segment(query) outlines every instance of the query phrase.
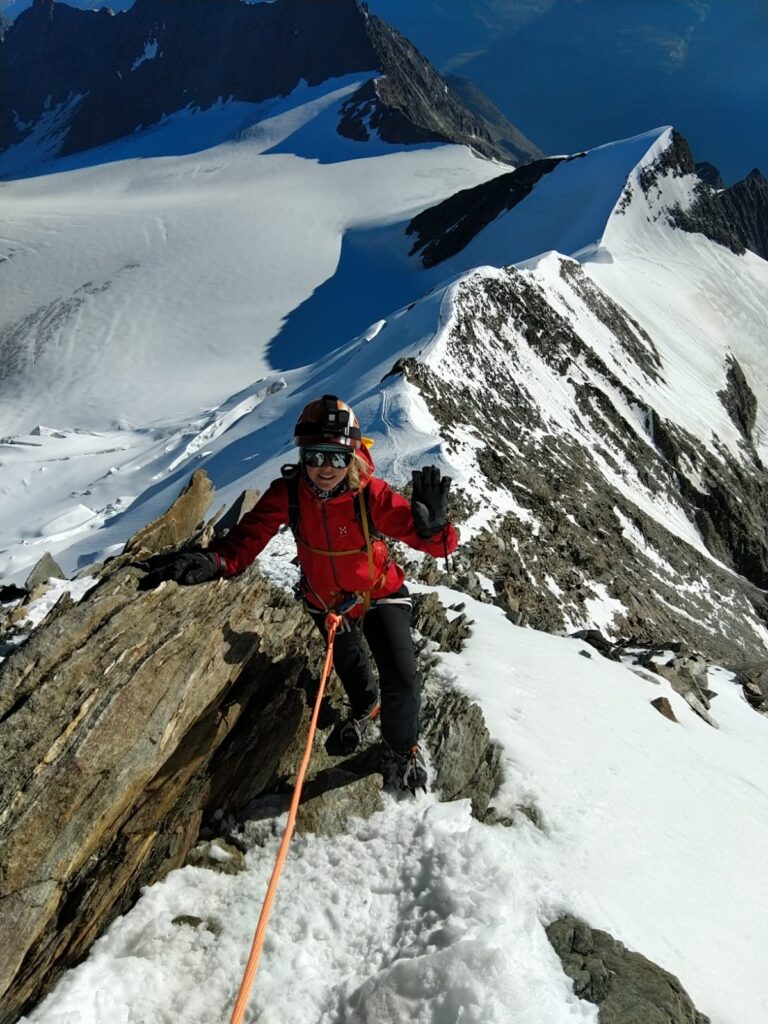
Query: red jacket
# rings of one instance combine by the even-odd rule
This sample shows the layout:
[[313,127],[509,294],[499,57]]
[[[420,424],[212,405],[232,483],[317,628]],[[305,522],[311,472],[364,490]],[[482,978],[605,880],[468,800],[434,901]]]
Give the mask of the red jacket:
[[[374,573],[371,580],[368,554],[363,529],[355,514],[354,492],[349,491],[325,500],[315,496],[305,478],[301,475],[298,488],[299,516],[297,545],[299,562],[303,573],[302,589],[306,598],[317,607],[335,608],[346,595],[368,591],[373,601],[398,591],[404,580],[403,569],[390,560],[386,544],[380,539],[371,539]],[[225,538],[210,547],[223,561],[221,569],[224,576],[234,576],[249,566],[282,525],[289,524],[289,496],[287,479],[279,479],[272,482],[257,504]],[[433,538],[423,539],[415,532],[410,503],[382,480],[370,476],[359,489],[368,488],[369,529],[406,543],[415,549],[439,557],[453,552],[458,545],[458,536],[453,526],[448,525]],[[327,555],[325,551],[343,552],[347,554]]]

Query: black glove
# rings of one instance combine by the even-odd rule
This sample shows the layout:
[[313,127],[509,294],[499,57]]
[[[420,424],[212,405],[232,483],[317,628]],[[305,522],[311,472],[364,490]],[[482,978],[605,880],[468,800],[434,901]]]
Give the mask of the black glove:
[[452,478],[445,476],[441,478],[439,469],[434,466],[426,466],[421,470],[413,470],[413,491],[411,505],[416,532],[421,538],[428,539],[441,531],[448,524],[447,501]]
[[194,551],[183,553],[171,553],[152,557],[145,564],[149,571],[139,582],[138,590],[153,590],[165,581],[175,581],[183,585],[193,585],[206,582],[219,575],[219,559],[212,553],[200,551]]

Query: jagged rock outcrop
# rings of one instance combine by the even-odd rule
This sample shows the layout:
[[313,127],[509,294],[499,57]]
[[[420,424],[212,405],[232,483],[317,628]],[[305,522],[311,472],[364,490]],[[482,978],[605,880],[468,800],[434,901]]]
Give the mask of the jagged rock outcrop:
[[[666,217],[671,224],[681,230],[693,233],[701,233],[711,240],[730,249],[737,254],[744,254],[745,248],[713,188],[699,179],[694,188],[693,200],[685,206],[678,203],[666,210]],[[669,145],[654,161],[643,168],[639,176],[639,183],[646,197],[659,187],[660,180],[668,176],[677,177],[693,176],[697,172],[687,140],[677,131],[673,131]]]
[[368,137],[363,119],[387,141],[410,143],[438,140],[470,144],[483,153],[506,160],[506,153],[496,146],[480,119],[464,106],[436,72],[405,38],[354,0],[285,0],[256,4],[227,0],[210,3],[179,4],[173,0],[139,0],[126,12],[84,11],[48,0],[38,0],[15,20],[0,46],[7,87],[0,131],[0,149],[19,142],[37,129],[61,133],[61,155],[77,153],[129,135],[185,108],[204,110],[228,98],[252,103],[287,95],[303,80],[310,86],[355,72],[381,72],[348,102],[339,130],[358,141]]
[[765,259],[768,259],[768,181],[758,169],[753,169],[746,178],[719,194],[718,198],[723,207],[727,220],[732,226],[741,243],[748,249]]
[[708,164],[694,164],[688,145],[679,132],[674,132],[672,145],[659,160],[645,171],[642,180],[646,194],[659,176],[670,172],[677,176],[694,173],[700,179],[694,190],[694,200],[685,209],[678,204],[669,211],[670,220],[677,227],[688,232],[698,232],[741,255],[747,249],[768,260],[768,181],[756,168],[743,180],[726,189],[716,168]]
[[739,363],[733,356],[728,356],[727,361],[726,387],[718,395],[733,421],[739,429],[747,441],[751,442],[757,411],[757,400]]
[[129,557],[138,560],[148,557],[167,548],[174,548],[190,537],[202,522],[213,499],[214,488],[206,473],[199,470],[193,473],[188,485],[184,489],[168,511],[141,529],[129,539],[124,548],[123,558]]
[[707,688],[707,661],[699,655],[677,655],[665,663],[660,663],[651,656],[637,659],[637,663],[642,665],[668,681],[675,692],[681,695],[695,713],[710,725],[717,728],[717,722],[709,713],[712,698],[718,695]]
[[24,588],[28,593],[32,593],[36,587],[46,583],[51,578],[64,579],[65,575],[50,553],[46,552],[33,568],[25,581]]
[[[255,567],[235,579],[187,588],[169,582],[148,593],[136,588],[145,571],[141,561],[171,536],[184,545],[182,525],[197,537],[213,494],[205,474],[197,474],[169,512],[128,542],[125,553],[102,566],[100,581],[77,605],[65,594],[25,644],[0,664],[0,918],[4,954],[0,961],[0,1024],[10,1024],[54,985],[61,972],[79,960],[112,919],[129,908],[142,888],[187,861],[203,829],[208,841],[191,858],[224,870],[237,870],[238,856],[216,836],[227,822],[243,822],[247,807],[266,799],[271,819],[283,810],[302,754],[323,652],[317,631],[294,598],[263,579]],[[458,649],[469,625],[450,621],[435,599],[424,601],[420,622],[431,635],[419,657],[425,677],[425,735],[435,763],[433,785],[447,797],[468,796],[480,817],[497,782],[499,759],[477,706],[428,680],[437,645]],[[332,679],[297,827],[305,831],[337,833],[351,816],[369,815],[380,806],[382,750],[376,745],[352,757],[341,757],[334,743],[342,700],[340,685]]]
[[573,980],[573,990],[577,996],[597,1005],[599,1024],[709,1024],[710,1019],[696,1008],[678,978],[640,954],[629,950],[606,932],[591,928],[577,918],[566,916],[547,926],[547,935],[567,974]]
[[745,698],[751,706],[764,713],[768,714],[768,661],[764,660],[743,667],[737,675],[737,681],[743,688]]
[[695,162],[695,173],[703,182],[711,187],[719,190],[725,188],[725,184],[717,167],[707,161]]
[[248,574],[236,582],[183,590],[172,584],[140,597],[136,591],[138,571],[126,567],[116,570],[78,606],[62,599],[41,628],[0,667],[0,789],[4,811],[0,820],[1,880],[0,920],[6,938],[0,981],[6,1023],[50,985],[64,968],[77,960],[110,920],[128,907],[142,886],[182,863],[195,839],[212,784],[211,760],[235,727],[246,705],[260,705],[262,727],[269,723],[269,733],[251,779],[257,787],[273,775],[303,713],[296,683],[307,670],[311,640],[294,601]]

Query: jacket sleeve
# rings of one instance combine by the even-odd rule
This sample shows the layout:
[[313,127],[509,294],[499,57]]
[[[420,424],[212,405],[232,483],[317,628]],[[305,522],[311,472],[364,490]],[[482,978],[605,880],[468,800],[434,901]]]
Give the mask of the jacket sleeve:
[[273,481],[257,503],[223,539],[215,541],[210,545],[209,550],[219,557],[219,571],[222,576],[229,577],[239,574],[250,565],[280,528],[289,521],[288,508],[288,493],[286,481],[282,479]]
[[458,547],[459,539],[457,531],[450,523],[432,537],[427,539],[419,536],[416,531],[410,504],[407,499],[390,488],[387,483],[374,477],[369,482],[369,505],[374,528],[380,533],[405,543],[417,550],[439,557],[450,554]]

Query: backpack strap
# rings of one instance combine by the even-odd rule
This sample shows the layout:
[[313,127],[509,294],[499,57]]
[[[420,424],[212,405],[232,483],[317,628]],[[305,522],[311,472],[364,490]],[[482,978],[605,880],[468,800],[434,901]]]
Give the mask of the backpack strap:
[[300,517],[299,490],[300,467],[296,464],[286,464],[281,467],[281,475],[287,481],[288,497],[288,509],[289,525],[292,532],[296,537]]
[[354,494],[354,515],[367,538],[366,527],[363,520],[367,520],[367,529],[371,536],[379,540],[383,536],[377,531],[372,517],[370,505],[370,494],[369,487],[365,486],[359,491]]

